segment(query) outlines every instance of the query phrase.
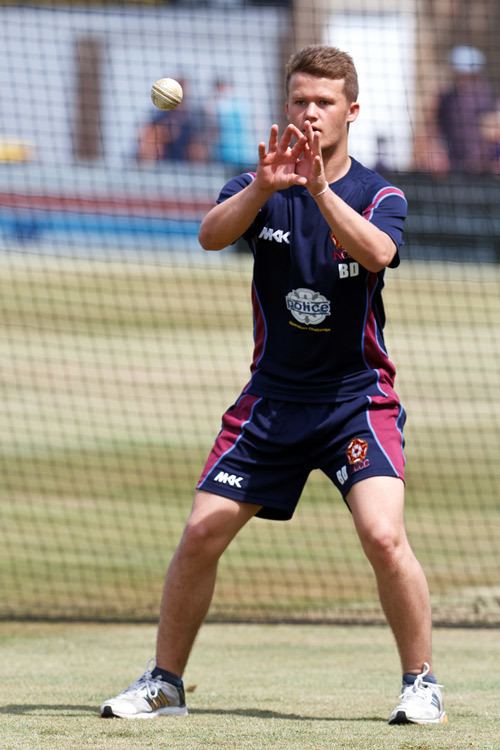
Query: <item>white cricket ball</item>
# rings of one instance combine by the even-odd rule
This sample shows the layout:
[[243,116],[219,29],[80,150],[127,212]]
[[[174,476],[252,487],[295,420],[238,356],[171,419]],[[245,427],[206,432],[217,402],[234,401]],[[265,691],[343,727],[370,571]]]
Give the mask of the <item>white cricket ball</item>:
[[153,102],[156,107],[162,110],[171,110],[177,107],[182,102],[183,96],[182,86],[175,79],[169,78],[161,78],[154,83],[151,90],[151,97]]

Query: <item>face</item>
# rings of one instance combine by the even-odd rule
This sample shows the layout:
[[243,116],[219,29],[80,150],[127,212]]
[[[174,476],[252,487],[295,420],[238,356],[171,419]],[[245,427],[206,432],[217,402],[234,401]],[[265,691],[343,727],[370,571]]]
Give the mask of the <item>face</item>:
[[357,118],[360,106],[356,103],[349,104],[344,93],[344,79],[337,79],[321,78],[302,72],[293,73],[289,82],[289,92],[286,107],[286,113],[290,122],[303,131],[305,121],[310,120],[313,130],[320,133],[320,145],[322,150],[336,149],[340,144],[347,144],[348,124]]

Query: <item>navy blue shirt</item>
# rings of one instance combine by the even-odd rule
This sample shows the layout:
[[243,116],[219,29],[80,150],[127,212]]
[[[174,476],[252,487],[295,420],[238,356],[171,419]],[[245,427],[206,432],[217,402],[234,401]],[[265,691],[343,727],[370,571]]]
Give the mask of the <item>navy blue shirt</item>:
[[[305,187],[294,187],[272,194],[244,235],[255,257],[252,290],[255,347],[251,368],[252,378],[244,390],[250,394],[288,401],[311,402],[339,402],[364,394],[368,396],[385,395],[394,382],[395,368],[388,356],[383,337],[385,318],[381,294],[384,283],[384,270],[374,274],[362,267],[337,241],[315,202]],[[407,206],[404,194],[378,174],[353,159],[348,173],[329,187],[357,212],[390,236],[398,249],[402,243],[402,232]],[[225,200],[251,183],[255,175],[247,172],[229,181],[221,191],[218,202]],[[397,251],[391,267],[399,266],[399,255]]]

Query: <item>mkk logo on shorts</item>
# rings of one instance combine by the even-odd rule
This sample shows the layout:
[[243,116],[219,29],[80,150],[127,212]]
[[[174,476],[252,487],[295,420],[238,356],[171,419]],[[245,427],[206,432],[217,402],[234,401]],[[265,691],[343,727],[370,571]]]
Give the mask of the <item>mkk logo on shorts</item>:
[[242,484],[245,478],[233,474],[229,474],[223,471],[219,471],[217,475],[214,477],[213,481],[228,485],[232,487],[236,487],[242,489]]

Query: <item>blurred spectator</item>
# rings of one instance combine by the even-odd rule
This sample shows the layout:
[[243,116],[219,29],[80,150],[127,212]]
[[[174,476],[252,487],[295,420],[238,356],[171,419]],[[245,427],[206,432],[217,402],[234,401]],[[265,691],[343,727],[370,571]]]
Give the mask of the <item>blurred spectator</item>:
[[214,140],[212,152],[213,159],[223,163],[231,168],[231,173],[237,168],[247,168],[257,162],[257,154],[255,144],[249,126],[250,114],[245,102],[234,95],[232,84],[225,79],[220,78],[215,81],[213,97],[209,107],[209,112],[212,122]]
[[150,121],[146,123],[140,132],[139,136],[136,156],[138,161],[153,161],[176,160],[182,161],[205,162],[209,160],[210,153],[206,132],[206,117],[202,109],[194,110],[189,101],[188,84],[185,79],[179,79],[184,92],[183,103],[173,110],[155,112]]
[[491,171],[495,174],[500,174],[500,101],[498,101],[494,110],[483,115],[481,119],[481,130],[484,138],[490,146],[492,154],[492,167]]
[[424,139],[422,148],[424,160],[420,152],[420,167],[431,171],[440,172],[484,173],[493,171],[495,158],[492,143],[486,138],[481,123],[483,116],[495,109],[495,102],[492,86],[484,74],[485,58],[481,51],[473,47],[463,45],[452,48],[449,58],[453,79],[449,87],[438,96],[434,112],[434,122],[429,123],[429,130]]

